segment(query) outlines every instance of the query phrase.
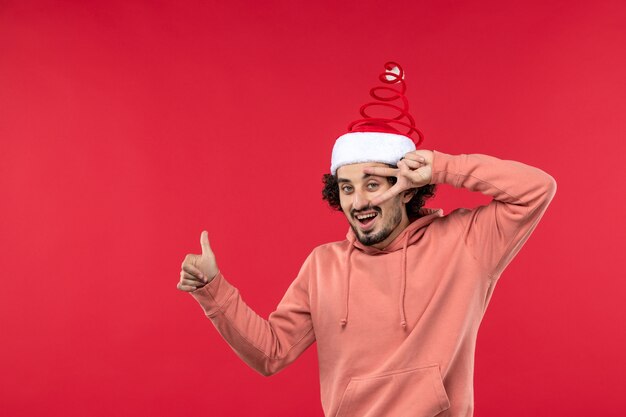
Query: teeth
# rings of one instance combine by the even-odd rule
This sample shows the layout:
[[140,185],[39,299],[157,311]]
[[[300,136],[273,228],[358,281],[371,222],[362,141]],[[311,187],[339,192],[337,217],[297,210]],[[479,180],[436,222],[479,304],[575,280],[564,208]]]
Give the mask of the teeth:
[[378,214],[376,213],[369,213],[371,214],[359,215],[356,216],[358,220],[361,220],[374,217]]

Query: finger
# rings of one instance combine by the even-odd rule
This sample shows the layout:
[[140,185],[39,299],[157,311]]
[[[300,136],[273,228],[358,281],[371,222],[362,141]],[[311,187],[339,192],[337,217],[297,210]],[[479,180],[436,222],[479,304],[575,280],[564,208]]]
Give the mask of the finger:
[[371,201],[371,205],[373,206],[377,206],[394,197],[402,192],[404,190],[397,184],[396,184],[378,196],[372,199]]
[[[408,167],[411,169],[416,169],[422,166],[422,163],[409,159],[405,159],[401,161],[402,162]],[[399,165],[400,165],[400,161],[398,164]]]
[[207,282],[206,278],[196,276],[188,273],[184,271],[181,271],[181,279],[185,279],[192,280],[203,283],[205,283]]
[[407,159],[423,163],[426,162],[426,159],[422,156],[413,152],[409,152],[404,155],[404,159]]
[[199,289],[194,286],[183,285],[180,283],[178,283],[177,286],[178,289],[182,291],[188,292],[192,292],[198,290],[196,289]]
[[208,238],[208,233],[206,230],[201,233],[201,237],[200,241],[202,249],[202,255],[207,255],[212,254]]
[[365,167],[363,171],[364,173],[372,175],[388,177],[395,177],[399,171],[400,170],[396,168],[380,167]]
[[194,280],[186,279],[181,279],[179,282],[181,286],[192,286],[198,288],[202,287],[206,284]]
[[197,268],[194,266],[190,264],[183,264],[182,270],[193,277],[201,280],[205,278],[206,278],[202,272]]

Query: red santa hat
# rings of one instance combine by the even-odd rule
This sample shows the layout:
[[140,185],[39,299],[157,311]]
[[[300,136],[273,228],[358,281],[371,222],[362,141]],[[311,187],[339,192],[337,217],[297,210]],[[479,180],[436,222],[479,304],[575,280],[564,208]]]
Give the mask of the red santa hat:
[[[404,94],[406,90],[406,85],[404,81],[404,72],[398,63],[388,62],[384,65],[385,71],[378,78],[385,85],[375,87],[370,90],[370,95],[377,101],[364,104],[360,109],[360,114],[363,118],[353,121],[348,127],[348,133],[342,135],[337,139],[333,148],[331,162],[331,174],[335,175],[338,168],[344,165],[367,162],[378,162],[395,165],[403,158],[406,153],[416,150],[423,140],[423,134],[415,126],[415,121],[408,111],[408,101]],[[382,117],[371,117],[367,111],[375,107],[398,114],[394,116]],[[400,100],[400,105],[391,103]]]

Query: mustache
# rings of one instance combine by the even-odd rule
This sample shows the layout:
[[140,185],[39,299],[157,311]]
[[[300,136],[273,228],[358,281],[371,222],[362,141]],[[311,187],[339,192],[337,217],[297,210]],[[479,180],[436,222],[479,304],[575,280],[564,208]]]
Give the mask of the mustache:
[[356,215],[369,211],[375,211],[379,214],[382,214],[382,209],[380,208],[381,207],[368,205],[366,208],[359,210],[351,210],[351,212],[350,212],[352,217],[355,218]]

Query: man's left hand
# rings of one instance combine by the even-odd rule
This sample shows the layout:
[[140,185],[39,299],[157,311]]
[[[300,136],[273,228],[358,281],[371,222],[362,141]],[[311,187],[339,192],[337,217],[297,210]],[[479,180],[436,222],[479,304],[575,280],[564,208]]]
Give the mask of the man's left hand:
[[372,167],[364,168],[364,173],[368,174],[388,177],[392,176],[397,178],[397,182],[389,189],[372,200],[371,204],[375,206],[384,202],[407,190],[421,187],[430,184],[432,177],[432,172],[433,152],[428,150],[417,150],[405,154],[404,158],[397,163],[398,168]]

